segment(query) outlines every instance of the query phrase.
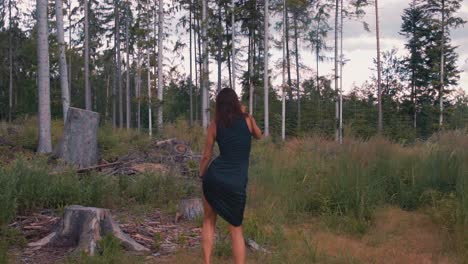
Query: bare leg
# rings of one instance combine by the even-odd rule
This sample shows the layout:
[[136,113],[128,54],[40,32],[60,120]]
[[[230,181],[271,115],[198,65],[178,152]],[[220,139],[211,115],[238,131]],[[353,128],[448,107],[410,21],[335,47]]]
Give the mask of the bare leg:
[[232,246],[232,250],[235,264],[245,264],[246,254],[245,243],[243,235],[242,226],[234,227],[236,226],[230,225],[229,224],[230,235],[231,233]]
[[202,201],[203,199],[204,214],[202,230],[202,242],[203,254],[204,264],[210,264],[211,257],[211,253],[213,248],[215,231],[216,217],[217,217],[216,213],[208,203],[203,195]]

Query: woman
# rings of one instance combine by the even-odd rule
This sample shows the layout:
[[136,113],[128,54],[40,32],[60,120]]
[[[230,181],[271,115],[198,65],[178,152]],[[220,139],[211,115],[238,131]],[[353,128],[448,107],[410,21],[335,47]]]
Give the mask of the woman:
[[[262,134],[253,117],[245,112],[245,107],[241,106],[236,92],[228,87],[220,91],[216,99],[216,106],[215,119],[210,125],[207,131],[207,136],[199,173],[203,183],[203,197],[204,215],[202,231],[202,242],[204,263],[209,264],[213,247],[216,218],[218,214],[229,223],[234,260],[236,264],[245,264],[245,244],[242,231],[242,223],[246,197],[246,187],[248,179],[248,171],[251,142],[251,136],[260,139]],[[213,151],[213,145],[216,140],[220,150],[220,155],[209,165]]]

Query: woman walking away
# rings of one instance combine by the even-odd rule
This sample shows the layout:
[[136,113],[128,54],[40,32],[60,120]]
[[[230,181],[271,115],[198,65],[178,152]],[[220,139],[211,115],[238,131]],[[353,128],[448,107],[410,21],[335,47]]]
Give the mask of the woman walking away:
[[[217,96],[215,118],[211,123],[207,131],[207,136],[200,167],[199,174],[202,178],[204,215],[202,231],[202,242],[204,263],[209,264],[214,242],[215,226],[217,215],[219,215],[228,222],[231,237],[233,257],[236,264],[245,264],[245,243],[242,230],[242,224],[246,198],[246,187],[248,180],[248,170],[252,136],[257,139],[261,138],[262,134],[253,117],[246,113],[245,107],[241,105],[235,91],[229,88],[221,89]],[[213,145],[216,140],[221,154],[209,165],[213,151]]]

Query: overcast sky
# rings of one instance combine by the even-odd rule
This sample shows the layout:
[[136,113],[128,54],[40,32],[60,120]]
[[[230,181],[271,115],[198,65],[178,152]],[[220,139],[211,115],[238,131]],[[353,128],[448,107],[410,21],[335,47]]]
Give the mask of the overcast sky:
[[[364,82],[369,79],[373,73],[371,69],[374,66],[372,62],[376,55],[375,22],[375,10],[374,6],[370,6],[365,9],[367,15],[362,19],[369,24],[371,32],[365,31],[361,21],[357,21],[345,20],[343,46],[345,58],[349,60],[343,70],[343,88],[345,92],[350,91],[354,84],[359,86]],[[404,46],[405,40],[399,33],[401,25],[401,17],[403,10],[409,6],[409,0],[385,0],[379,2],[381,41],[381,51],[384,52],[396,47],[401,55],[406,53]],[[468,92],[468,25],[464,25],[466,27],[451,31],[452,43],[458,47],[459,58],[458,67],[466,72],[461,73],[461,78],[458,85]],[[311,68],[314,72],[304,70],[300,73],[302,79],[308,78],[314,76],[315,68],[315,63],[314,56],[308,48],[307,50],[305,43],[301,43],[301,53],[302,64]],[[328,75],[332,74],[334,65],[332,61],[320,63],[320,75]],[[282,51],[271,47],[270,69],[281,59]],[[277,66],[273,71],[272,77],[273,86],[278,87],[281,83],[281,69]],[[210,61],[210,80],[216,84],[217,80],[217,67],[215,61]],[[468,2],[463,1],[461,11],[457,14],[468,21]],[[270,31],[274,38],[279,41],[281,37],[280,33],[273,29],[274,25],[271,25]],[[227,67],[223,65],[223,82],[228,83]],[[333,39],[334,33],[332,30],[329,34],[328,46],[333,46]],[[186,51],[186,60],[183,64],[185,69],[188,70],[188,51]],[[240,68],[238,71],[247,69],[247,63],[240,62]],[[239,54],[240,59],[245,59],[246,53],[243,57]],[[329,24],[333,25],[333,15]],[[333,50],[328,56],[333,57]],[[236,82],[239,88],[241,83]],[[278,18],[273,18],[270,20],[278,20]],[[293,48],[292,41],[290,47]]]

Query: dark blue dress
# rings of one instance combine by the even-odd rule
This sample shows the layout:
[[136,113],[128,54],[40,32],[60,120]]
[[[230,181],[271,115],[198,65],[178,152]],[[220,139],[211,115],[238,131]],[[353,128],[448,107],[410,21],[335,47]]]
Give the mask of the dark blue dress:
[[203,178],[203,192],[207,201],[215,211],[219,215],[233,226],[239,226],[242,224],[244,211],[246,200],[246,187],[248,180],[248,172],[251,143],[251,133],[246,122],[245,117],[239,117],[233,123],[231,127],[225,128],[218,126],[216,134],[216,141],[219,147],[220,154],[209,166]]

